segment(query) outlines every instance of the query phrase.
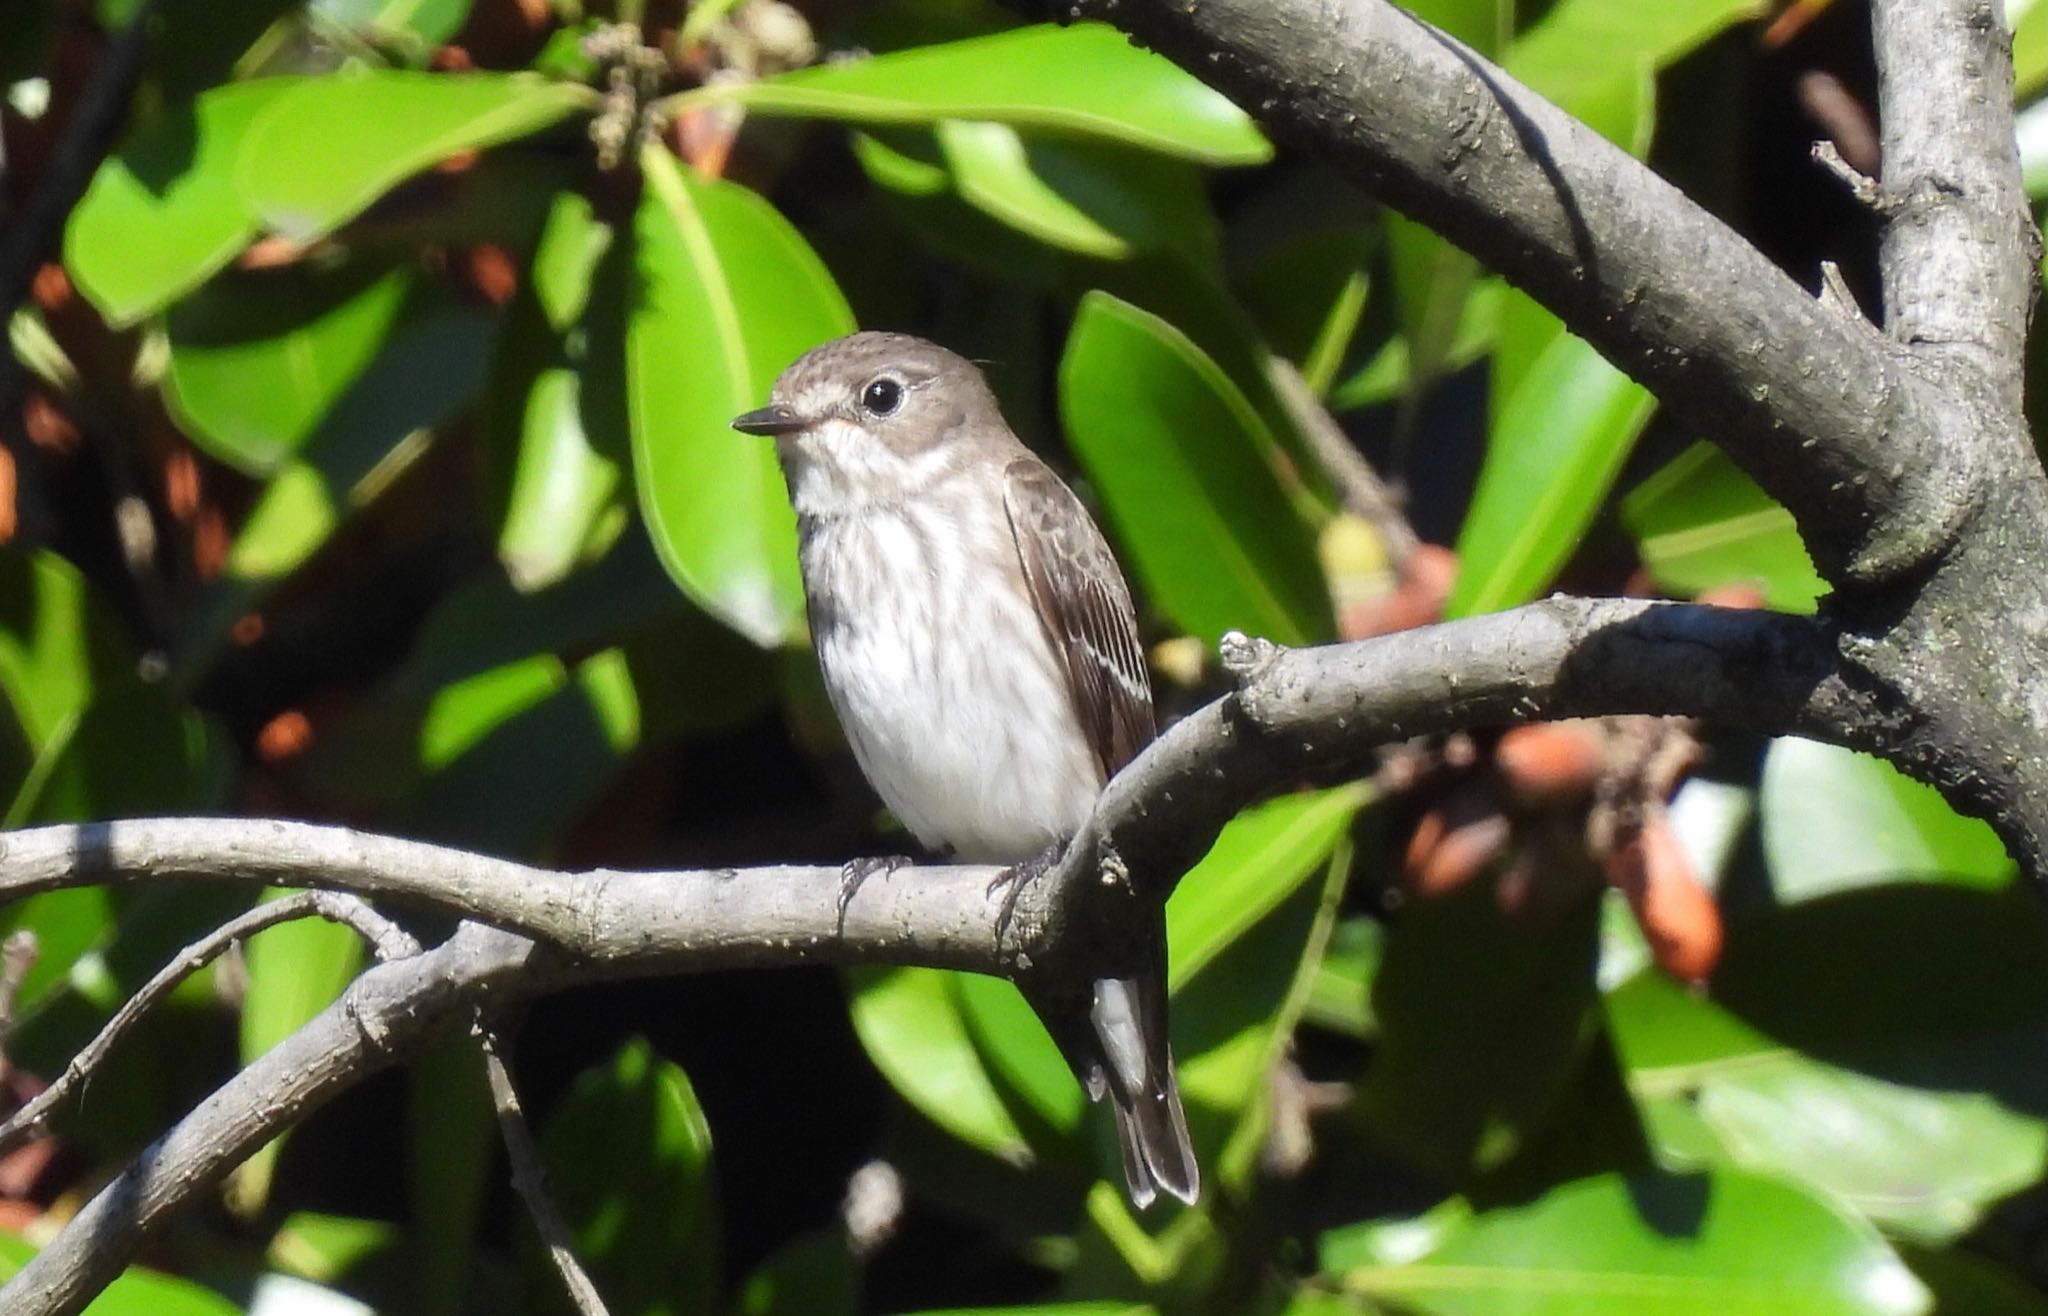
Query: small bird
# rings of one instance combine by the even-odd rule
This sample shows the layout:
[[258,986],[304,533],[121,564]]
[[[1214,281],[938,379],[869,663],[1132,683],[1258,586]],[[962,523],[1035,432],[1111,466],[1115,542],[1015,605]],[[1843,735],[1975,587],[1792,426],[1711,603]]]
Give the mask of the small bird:
[[[734,429],[773,438],[795,512],[810,626],[824,682],[859,765],[884,802],[928,850],[1029,873],[1040,868],[1083,826],[1107,780],[1154,737],[1151,689],[1128,588],[1102,535],[1072,491],[1012,433],[979,369],[955,353],[912,335],[862,331],[803,354],[776,380],[769,405],[735,418]],[[1142,1209],[1163,1191],[1192,1204],[1200,1184],[1167,1040],[1163,913],[1135,944],[1140,962],[1070,994],[1035,988],[1032,1002],[1094,1101],[1111,1097],[1130,1197]],[[854,864],[847,877],[855,885],[876,865]]]

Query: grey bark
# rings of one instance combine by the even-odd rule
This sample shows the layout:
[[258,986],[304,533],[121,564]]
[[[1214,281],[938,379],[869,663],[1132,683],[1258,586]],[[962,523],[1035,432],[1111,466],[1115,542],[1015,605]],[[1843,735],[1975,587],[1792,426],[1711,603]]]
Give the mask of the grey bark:
[[1873,4],[1885,162],[1879,186],[1886,323],[1882,330],[1810,296],[1753,248],[1642,165],[1457,42],[1383,0],[1197,0],[1193,3],[1075,0],[1062,14],[1109,20],[1224,91],[1281,138],[1329,160],[1368,192],[1440,230],[1521,286],[1723,449],[1791,510],[1832,594],[1823,614],[1839,641],[1834,676],[1867,704],[1858,742],[1940,788],[1959,809],[1989,819],[2035,883],[2048,882],[2048,683],[2037,670],[2048,647],[2048,489],[2020,408],[2021,360],[2040,247],[2020,183],[2011,112],[2012,72],[2002,16],[1994,0],[1878,0]]

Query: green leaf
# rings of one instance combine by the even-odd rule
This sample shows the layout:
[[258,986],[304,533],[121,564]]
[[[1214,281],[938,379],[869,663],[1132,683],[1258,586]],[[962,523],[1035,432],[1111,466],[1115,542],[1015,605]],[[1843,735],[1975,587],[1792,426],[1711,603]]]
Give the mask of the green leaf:
[[[260,1057],[333,1002],[362,969],[366,956],[360,936],[351,928],[316,917],[292,920],[262,931],[244,943],[247,978],[240,1023],[240,1054],[244,1065]],[[265,1210],[287,1134],[278,1136],[233,1170],[226,1192],[233,1210],[247,1219]],[[290,893],[272,890],[265,899],[276,899]]]
[[856,1316],[860,1309],[860,1277],[845,1231],[835,1227],[809,1231],[781,1247],[747,1277],[734,1308],[736,1316]]
[[478,1047],[465,1030],[451,1028],[406,1067],[405,1183],[406,1221],[403,1231],[403,1291],[409,1300],[406,1309],[422,1316],[456,1316],[474,1296],[478,1230],[490,1189],[503,1179],[498,1163],[498,1129]]
[[285,1218],[264,1249],[266,1262],[282,1271],[325,1286],[347,1281],[359,1269],[387,1258],[397,1251],[402,1238],[400,1225],[387,1221],[298,1210]]
[[[132,678],[134,660],[119,640],[113,618],[93,598],[83,577],[68,561],[49,551],[0,551],[0,691],[4,693],[30,756],[67,731],[102,682]],[[29,760],[24,756],[16,766],[25,772]]]
[[554,655],[539,655],[451,686],[436,699],[421,730],[419,757],[428,775],[403,803],[400,830],[467,848],[512,855],[543,855],[587,806],[641,739],[638,695],[622,650],[605,649],[566,670]]
[[[1327,400],[1332,410],[1340,413],[1388,403],[1413,390],[1415,376],[1408,337],[1396,333],[1354,372],[1332,385]],[[1440,365],[1445,372],[1454,372],[1470,366],[1492,350],[1497,332],[1501,302],[1506,294],[1505,285],[1496,278],[1482,278],[1465,297],[1457,323]]]
[[1171,980],[1176,991],[1195,977],[1224,950],[1271,913],[1322,867],[1371,793],[1367,785],[1356,783],[1330,790],[1285,796],[1245,810],[1227,824],[1206,856],[1179,882],[1167,904]]
[[1272,149],[1243,111],[1159,55],[1135,49],[1117,30],[1097,22],[1066,27],[1036,26],[847,62],[821,64],[755,82],[711,86],[685,95],[690,100],[736,100],[756,112],[842,119],[867,124],[931,124],[944,119],[986,120],[1021,128],[1103,139],[1212,165],[1258,164],[1270,158]]
[[1697,1163],[1732,1161],[1808,1181],[1896,1231],[1924,1239],[1947,1239],[1969,1228],[1992,1202],[2037,1180],[2048,1163],[2048,1080],[2037,1060],[2048,1038],[2048,935],[2017,886],[1994,893],[1926,883],[1896,883],[1837,892],[1732,923],[1712,1002],[1700,999],[1647,972],[1631,979],[1606,999],[1610,1025],[1653,1140],[1667,1157]]
[[[1992,1075],[1966,1051],[2015,1043],[2012,1033],[1988,1039],[1972,1018],[1958,1018],[1954,1040],[1899,1037],[1892,1070],[1925,1074],[1925,1085],[1895,1081],[1820,1060],[1774,1041],[1715,1003],[1690,994],[1655,971],[1644,971],[1608,995],[1608,1017],[1646,1125],[1667,1164],[1727,1163],[1804,1182],[1847,1203],[1893,1232],[1933,1241],[1950,1239],[1972,1227],[1988,1205],[2034,1182],[2048,1163],[2048,1127],[2039,1113],[2016,1109],[2009,1102],[2038,1102],[2041,1093],[1997,1095],[1973,1088]],[[2018,1035],[2023,1046],[2038,1046],[2040,1033]]]
[[1763,589],[1769,607],[1810,614],[1829,587],[1817,574],[1790,515],[1714,446],[1702,441],[1646,479],[1622,501],[1621,518],[1660,587],[1679,594],[1691,594],[1731,583],[1753,584]]
[[[210,448],[232,433],[236,452],[246,466],[267,456],[274,472],[231,545],[218,606],[201,620],[216,625],[248,606],[248,597],[297,568],[351,513],[372,501],[423,452],[432,430],[477,394],[487,377],[496,327],[494,319],[441,286],[400,271],[378,280],[356,296],[346,310],[258,343],[188,344],[188,367],[178,394],[188,413],[200,405],[219,429]],[[261,304],[261,289],[254,285],[240,289],[208,315]],[[194,303],[211,303],[226,281],[217,280],[173,311],[174,322]],[[173,342],[173,383],[179,382],[178,345]]]
[[1457,546],[1460,570],[1445,609],[1450,618],[1501,610],[1535,598],[1576,549],[1655,406],[1653,397],[1520,294],[1510,295],[1503,317],[1501,353],[1522,353],[1527,367],[1497,379],[1486,456]]
[[[186,1280],[155,1272],[136,1266],[118,1275],[91,1303],[92,1316],[241,1316],[242,1308],[212,1290]],[[17,1235],[0,1233],[0,1279],[11,1279],[39,1249]]]
[[1061,411],[1073,449],[1102,497],[1108,520],[1151,600],[1182,628],[1211,642],[1233,627],[1291,645],[1325,638],[1331,631],[1328,603],[1310,529],[1293,507],[1264,457],[1274,443],[1262,420],[1217,365],[1171,323],[1103,292],[1084,296],[1059,369]]
[[1051,138],[1027,138],[1008,125],[997,122],[946,120],[937,125],[937,138],[951,172],[951,185],[967,203],[1043,242],[1090,257],[1116,260],[1147,248],[1174,247],[1200,254],[1213,242],[1213,227],[1199,172],[1184,162],[1102,143]]
[[665,567],[698,604],[764,648],[782,643],[800,631],[802,595],[795,548],[795,524],[771,444],[733,433],[730,418],[765,402],[776,375],[806,349],[853,330],[852,315],[823,264],[785,219],[752,191],[718,180],[695,180],[665,151],[651,147],[642,154],[646,188],[635,225],[642,294],[627,328],[628,389],[636,480],[642,513]]
[[1597,994],[1594,973],[1599,947],[1599,902],[1587,899],[1558,912],[1540,933],[1502,913],[1491,881],[1476,881],[1443,896],[1409,903],[1388,931],[1370,1002],[1380,1030],[1374,1059],[1359,1098],[1367,1126],[1406,1159],[1454,1182],[1504,1165],[1526,1149],[1569,1093],[1589,1053]]
[[1431,1316],[1550,1316],[1630,1316],[1653,1311],[1660,1316],[1908,1316],[1928,1310],[1928,1292],[1866,1224],[1789,1185],[1737,1172],[1722,1171],[1701,1176],[1603,1175],[1566,1184],[1525,1205],[1477,1213],[1447,1227],[1428,1253],[1410,1260],[1344,1265],[1344,1238],[1326,1239],[1325,1260],[1340,1269],[1344,1290]]
[[296,269],[275,275],[245,275],[219,280],[174,307],[167,323],[170,350],[166,398],[185,430],[211,455],[249,474],[270,474],[307,444],[384,346],[403,309],[411,279],[405,271],[376,272],[354,267],[331,273]]
[[1577,114],[1580,100],[1602,82],[1613,82],[1614,70],[1638,67],[1656,71],[1670,65],[1730,25],[1762,16],[1769,8],[1762,0],[1662,0],[1655,4],[1618,3],[1614,0],[1557,0],[1537,23],[1516,39],[1504,63],[1508,71],[1531,87]]
[[308,241],[332,231],[405,179],[457,153],[484,148],[532,134],[576,112],[595,108],[596,94],[587,88],[524,74],[432,74],[408,71],[360,69],[305,81],[278,98],[257,116],[246,137],[236,181],[245,205],[267,226],[296,241]]
[[1411,8],[1416,15],[1468,45],[1484,56],[1495,57],[1508,40],[1514,26],[1514,7],[1511,0],[1418,0]]
[[977,1051],[945,971],[919,968],[859,969],[852,974],[851,1017],[855,1030],[870,1058],[896,1091],[933,1123],[966,1142],[1014,1165],[1032,1161],[1031,1148]]
[[165,112],[102,165],[71,218],[65,234],[64,262],[83,293],[116,328],[131,324],[194,288],[227,263],[259,230],[258,219],[242,203],[234,182],[239,150],[254,118],[301,79],[277,78],[220,86]]
[[575,192],[559,193],[534,258],[532,279],[512,310],[501,347],[487,423],[496,451],[510,454],[510,471],[498,541],[499,556],[513,582],[525,591],[554,584],[608,547],[627,519],[623,485],[631,451],[624,414],[623,345],[625,254],[610,225],[596,222],[587,199]]
[[2006,17],[2012,28],[2012,55],[2014,66],[2016,104],[2024,104],[2040,92],[2044,84],[2048,84],[2048,7],[2037,0],[2012,0],[2006,7]]
[[45,743],[6,816],[8,827],[201,811],[226,796],[226,752],[197,711],[173,698],[162,684],[133,680],[107,687]]
[[1935,880],[1991,889],[2003,888],[2017,877],[2017,867],[1986,823],[1957,815],[1934,788],[1909,779],[1880,759],[1812,741],[1790,737],[1774,740],[1765,758],[1759,801],[1761,835],[1772,889],[1779,902],[1790,902],[1861,885],[1905,879]]
[[654,1316],[682,1316],[716,1309],[721,1294],[719,1228],[710,1130],[687,1077],[680,1068],[656,1056],[647,1041],[635,1039],[604,1065],[583,1074],[546,1121],[540,1141],[553,1195],[574,1232],[577,1255],[590,1267],[597,1287],[612,1309]]
[[1393,212],[1384,219],[1388,260],[1407,368],[1403,392],[1411,400],[1430,390],[1449,368],[1458,338],[1467,321],[1466,307],[1480,276],[1476,259],[1424,225]]
[[[957,973],[947,975],[954,994],[956,1006],[982,1061],[1012,1115],[1022,1124],[1027,1113],[1059,1138],[1070,1137],[1079,1128],[1088,1102],[1072,1071],[1027,1001],[1011,982],[983,975]],[[1032,1136],[1033,1149],[1044,1150],[1050,1139]]]

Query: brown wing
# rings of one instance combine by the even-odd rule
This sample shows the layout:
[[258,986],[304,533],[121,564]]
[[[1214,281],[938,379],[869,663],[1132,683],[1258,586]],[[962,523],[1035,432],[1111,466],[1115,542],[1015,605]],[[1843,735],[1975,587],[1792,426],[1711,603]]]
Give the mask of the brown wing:
[[1024,574],[1043,625],[1064,663],[1073,700],[1106,781],[1153,738],[1155,727],[1149,680],[1128,588],[1104,539],[1075,495],[1037,459],[1018,459],[1005,469],[1005,504]]

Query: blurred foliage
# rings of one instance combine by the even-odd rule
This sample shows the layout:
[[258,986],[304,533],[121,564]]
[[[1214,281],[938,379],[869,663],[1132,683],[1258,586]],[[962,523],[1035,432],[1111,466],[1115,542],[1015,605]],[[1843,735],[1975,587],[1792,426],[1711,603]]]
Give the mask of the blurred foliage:
[[[1505,609],[1551,589],[1753,590],[1768,607],[1811,612],[1824,593],[1786,512],[1547,313],[1438,236],[1269,143],[1243,111],[1104,26],[1033,26],[977,0],[896,0],[864,7],[558,0],[185,0],[156,7],[154,51],[124,139],[98,172],[9,339],[34,376],[6,468],[0,561],[0,759],[11,824],[217,810],[334,819],[551,863],[648,865],[836,858],[896,848],[849,772],[807,656],[792,520],[770,449],[725,428],[798,352],[861,324],[913,329],[981,358],[1018,429],[1079,478],[1133,577],[1169,715],[1216,689],[1196,652],[1234,627],[1296,645],[1351,637],[1414,569],[1346,512],[1347,489],[1320,455],[1336,431],[1410,492],[1414,522],[1457,555],[1427,614]],[[1672,825],[1728,933],[1711,983],[1681,986],[1658,967],[1655,921],[1559,852],[1435,896],[1400,880],[1418,807],[1359,782],[1255,804],[1233,821],[1169,904],[1176,1051],[1206,1185],[1199,1209],[1127,1210],[1105,1126],[1006,983],[908,967],[849,973],[835,1022],[853,1062],[766,1014],[759,977],[721,999],[756,1002],[684,1029],[739,1039],[693,1073],[593,1015],[536,1072],[552,1185],[613,1311],[1174,1313],[2048,1313],[2048,941],[1994,838],[1882,764],[1804,741],[1727,741],[1671,804]],[[181,1227],[111,1288],[94,1311],[285,1312],[314,1285],[391,1312],[561,1311],[564,1303],[505,1190],[475,1056],[459,1037],[416,1062],[364,1146],[308,1126],[237,1173],[218,1212]],[[1728,153],[1804,146],[1816,129],[1759,111],[1747,87],[1859,48],[1850,7],[1737,0],[1418,0],[1412,7],[1784,250],[1799,218],[1745,191]],[[0,1207],[26,1237],[230,1071],[335,999],[363,954],[337,927],[283,925],[182,988],[28,1161],[0,1160]],[[46,894],[3,912],[40,943],[7,1044],[23,1072],[50,1076],[144,977],[252,895],[208,888]],[[27,186],[131,1],[0,6],[9,187]],[[2009,0],[2023,99],[2048,89],[2048,4]],[[2048,204],[2048,101],[2021,119],[2029,183]],[[1851,225],[1787,260],[1811,262],[1866,241]],[[401,1166],[365,1188],[320,1159]],[[886,1090],[879,1130],[844,1113]]]

